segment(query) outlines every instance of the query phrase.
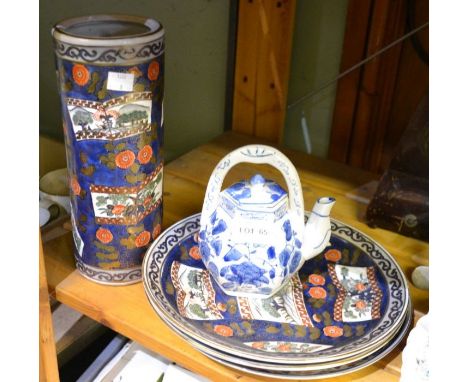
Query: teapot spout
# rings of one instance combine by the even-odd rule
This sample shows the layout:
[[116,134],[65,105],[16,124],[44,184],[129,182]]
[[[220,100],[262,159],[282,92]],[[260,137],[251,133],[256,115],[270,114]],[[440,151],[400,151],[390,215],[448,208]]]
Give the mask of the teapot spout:
[[304,234],[304,247],[303,252],[306,261],[322,252],[328,245],[331,234],[330,211],[335,203],[335,199],[331,197],[322,197],[317,200],[314,206],[311,214],[306,224]]

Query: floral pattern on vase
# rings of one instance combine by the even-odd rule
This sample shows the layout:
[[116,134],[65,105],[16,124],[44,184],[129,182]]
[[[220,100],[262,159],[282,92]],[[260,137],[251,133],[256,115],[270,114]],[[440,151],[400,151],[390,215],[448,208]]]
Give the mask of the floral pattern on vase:
[[[78,63],[62,58],[57,58],[57,70],[61,87],[63,124],[68,166],[70,176],[71,204],[72,208],[77,267],[84,276],[99,282],[111,284],[125,284],[139,281],[141,277],[141,262],[149,242],[147,232],[151,233],[162,220],[162,180],[163,172],[162,139],[163,132],[162,119],[163,76],[164,68],[162,53],[158,58],[136,64],[132,67],[113,65],[95,65],[91,63]],[[134,72],[134,85],[132,91],[118,91],[107,88],[108,72],[125,73]],[[151,61],[159,61],[159,78],[150,81],[146,74]],[[99,229],[108,231],[113,239],[104,243],[95,236]]]
[[110,99],[104,102],[99,102],[76,98],[67,98],[67,107],[75,136],[77,141],[93,139],[108,140],[116,140],[146,132],[151,130],[151,124],[152,92],[135,92],[127,95]]
[[161,202],[162,198],[162,165],[160,165],[137,186],[131,187],[114,187],[102,186],[91,184],[90,188],[95,218],[96,222],[100,224],[122,224],[126,225],[139,223],[143,218],[155,210]]

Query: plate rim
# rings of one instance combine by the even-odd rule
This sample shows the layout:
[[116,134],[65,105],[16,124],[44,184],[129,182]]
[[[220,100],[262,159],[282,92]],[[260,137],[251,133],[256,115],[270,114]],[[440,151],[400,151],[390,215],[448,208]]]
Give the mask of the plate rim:
[[[347,369],[339,371],[321,374],[307,375],[285,375],[270,373],[266,370],[263,371],[251,370],[247,367],[240,365],[237,366],[203,353],[207,357],[228,367],[251,374],[276,379],[301,380],[319,379],[326,378],[336,377],[356,372],[377,362],[393,351],[403,340],[408,333],[411,327],[411,323],[413,322],[412,307],[408,312],[408,320],[403,322],[402,328],[388,344],[375,352],[359,360],[353,361],[354,366],[349,366]],[[322,369],[325,371],[328,369]]]
[[[237,362],[226,358],[230,357],[243,362],[256,362],[253,360],[247,359],[231,354],[218,354],[223,353],[205,344],[198,341],[183,333],[178,329],[174,327],[169,323],[165,321],[164,322],[167,326],[198,351],[207,356],[211,355],[216,359],[220,359],[229,363],[235,363]],[[312,371],[323,370],[345,365],[350,359],[342,358],[323,363],[329,364],[324,368],[321,363],[299,364],[283,364],[262,362],[268,364],[268,368],[264,370],[282,371],[281,367],[285,367],[289,369],[288,371]],[[397,338],[400,332],[407,322],[412,320],[412,305],[410,302],[405,317],[401,325],[391,332],[387,338],[383,339],[381,343],[376,344],[370,351],[365,350],[361,353],[355,354],[348,358],[354,358],[349,362],[356,362],[363,358],[365,358],[379,351],[386,346],[396,338]],[[263,366],[259,365],[245,365],[243,366],[254,368],[260,368]],[[332,365],[335,361],[340,363],[340,365]],[[204,350],[208,347],[208,351]],[[213,354],[208,353],[212,351]]]

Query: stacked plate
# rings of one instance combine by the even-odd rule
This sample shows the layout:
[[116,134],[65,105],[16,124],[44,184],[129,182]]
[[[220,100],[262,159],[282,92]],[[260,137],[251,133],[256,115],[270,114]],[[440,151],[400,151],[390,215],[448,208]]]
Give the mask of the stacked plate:
[[386,355],[403,339],[411,325],[412,309],[406,281],[402,271],[390,254],[366,235],[336,220],[332,220],[332,235],[329,245],[322,254],[306,262],[298,273],[275,295],[266,299],[250,297],[232,297],[225,294],[211,278],[202,261],[198,247],[199,213],[177,223],[161,234],[148,250],[143,263],[144,288],[151,305],[164,322],[195,348],[216,361],[233,368],[257,375],[287,379],[309,379],[336,376],[351,372],[372,364]]

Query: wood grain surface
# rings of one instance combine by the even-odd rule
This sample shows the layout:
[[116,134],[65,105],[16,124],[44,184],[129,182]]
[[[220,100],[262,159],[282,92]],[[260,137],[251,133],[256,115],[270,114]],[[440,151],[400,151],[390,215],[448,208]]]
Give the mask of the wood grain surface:
[[287,91],[288,85],[296,4],[296,0],[279,0],[275,1],[261,0],[239,0],[236,48],[236,54],[234,80],[232,130],[236,132],[264,138],[270,141],[279,143],[282,139],[286,111]]
[[58,366],[51,312],[44,259],[44,255],[41,240],[39,240],[39,353],[40,357],[39,364],[39,374],[41,382],[55,382],[59,381]]

